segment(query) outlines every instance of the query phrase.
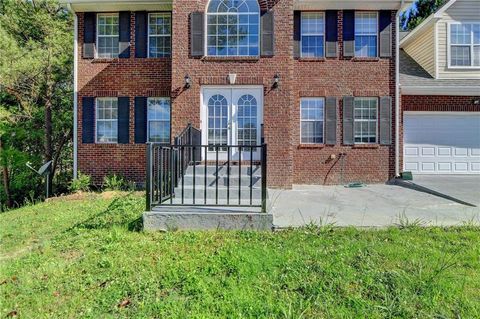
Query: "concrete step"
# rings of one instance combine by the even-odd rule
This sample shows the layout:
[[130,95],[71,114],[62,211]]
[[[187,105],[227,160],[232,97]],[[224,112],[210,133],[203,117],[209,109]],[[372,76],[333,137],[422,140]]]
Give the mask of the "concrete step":
[[[205,195],[205,189],[203,185],[199,185],[198,187],[195,187],[195,199],[197,200],[204,199]],[[240,198],[243,200],[248,200],[250,197],[250,187],[241,187]],[[184,186],[184,193],[183,197],[187,199],[193,199],[193,186]],[[230,187],[229,196],[230,199],[239,199],[239,187]],[[218,198],[223,199],[227,199],[227,187],[219,185],[218,190]],[[252,189],[252,199],[261,199],[261,187],[254,186]],[[216,187],[207,187],[207,199],[216,199]],[[175,198],[181,198],[182,194],[182,187],[175,188]]]
[[[240,171],[241,175],[245,175],[250,176],[252,171],[254,176],[261,176],[261,165],[253,165],[251,170],[249,165],[242,165],[240,169],[238,165],[233,166],[233,164],[230,168],[230,176],[238,176]],[[207,175],[220,176],[227,176],[228,169],[228,165],[219,165],[218,170],[215,165],[207,165]],[[205,166],[202,164],[200,164],[195,166],[195,173],[197,177],[200,174],[204,174],[205,170]],[[185,172],[185,176],[193,176],[193,165],[189,165]]]
[[[240,179],[242,187],[246,187],[250,186],[250,175],[242,175],[239,179],[238,175],[230,175],[229,180],[230,186],[238,186]],[[197,174],[195,177],[195,185],[199,186],[205,184],[205,176],[202,171],[202,174]],[[213,175],[207,175],[207,187],[215,187],[216,181],[217,181],[217,177]],[[193,185],[193,175],[185,175],[183,178],[183,182],[185,186],[189,185]],[[218,182],[219,186],[228,186],[228,178],[229,177],[225,176],[218,177]],[[252,180],[252,185],[261,186],[261,176],[257,175],[251,176]],[[179,188],[182,183],[182,178],[180,178],[178,182]]]

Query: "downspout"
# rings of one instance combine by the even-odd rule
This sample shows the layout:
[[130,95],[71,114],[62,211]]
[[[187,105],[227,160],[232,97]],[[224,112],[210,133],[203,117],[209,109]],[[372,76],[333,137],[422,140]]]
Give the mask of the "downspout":
[[74,91],[73,102],[74,102],[73,109],[74,107],[73,114],[74,112],[73,121],[73,178],[77,180],[78,174],[78,19],[70,4],[68,4],[68,8],[74,16],[74,84]]
[[395,57],[396,57],[395,88],[395,175],[396,177],[400,176],[400,72],[400,59],[399,55],[400,53],[400,17],[401,11],[404,6],[405,0],[401,0],[400,7],[396,14],[396,43],[395,48],[396,52]]

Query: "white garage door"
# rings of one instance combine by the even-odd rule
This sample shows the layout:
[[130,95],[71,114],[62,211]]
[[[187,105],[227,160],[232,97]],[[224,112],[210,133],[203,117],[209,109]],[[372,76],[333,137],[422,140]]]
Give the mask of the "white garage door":
[[405,112],[404,119],[404,167],[405,171],[411,171],[418,174],[480,174],[480,112],[472,113],[449,113],[451,112],[436,113]]

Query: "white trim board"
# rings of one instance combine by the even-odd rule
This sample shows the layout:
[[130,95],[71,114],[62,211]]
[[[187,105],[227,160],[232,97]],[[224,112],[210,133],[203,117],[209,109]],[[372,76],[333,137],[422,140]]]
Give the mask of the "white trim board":
[[463,96],[477,96],[480,91],[480,87],[476,86],[430,86],[432,87],[424,86],[401,86],[401,95],[440,95]]

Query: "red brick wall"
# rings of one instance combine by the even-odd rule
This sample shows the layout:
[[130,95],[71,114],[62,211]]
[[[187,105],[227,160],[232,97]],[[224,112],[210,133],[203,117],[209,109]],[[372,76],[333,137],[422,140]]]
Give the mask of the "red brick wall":
[[404,134],[403,127],[403,112],[408,111],[414,111],[423,112],[427,111],[436,112],[480,112],[480,105],[474,105],[473,101],[480,98],[480,96],[446,96],[438,95],[434,96],[428,95],[401,95],[401,106],[402,112],[400,129],[400,143],[401,147],[400,162],[400,167],[403,171],[403,138]]
[[[189,122],[200,128],[200,99],[201,85],[227,84],[227,74],[237,73],[237,84],[264,85],[264,130],[265,140],[268,145],[268,183],[270,187],[291,187],[292,183],[315,184],[340,184],[342,161],[338,159],[341,152],[347,154],[343,166],[343,181],[384,182],[394,174],[394,140],[391,146],[376,146],[362,147],[342,146],[342,106],[341,99],[344,95],[365,96],[376,96],[391,95],[394,101],[395,57],[388,59],[362,60],[339,58],[319,61],[295,60],[293,56],[293,0],[268,0],[260,1],[262,9],[271,8],[275,15],[275,56],[256,59],[190,58],[189,16],[192,11],[205,11],[207,0],[190,1],[176,0],[173,5],[172,36],[172,58],[148,59],[134,59],[134,13],[131,22],[132,46],[130,59],[98,60],[81,60],[83,37],[83,14],[79,13],[79,96],[78,163],[80,171],[92,175],[98,183],[108,173],[121,173],[129,179],[143,183],[145,167],[145,145],[134,145],[134,123],[133,96],[172,95],[172,136],[176,136]],[[130,116],[130,145],[81,144],[81,123],[82,109],[81,100],[82,96],[129,96],[131,105]],[[299,98],[310,96],[336,96],[340,101],[339,106],[337,134],[337,145],[317,148],[302,148],[300,144]],[[342,23],[343,13],[339,11],[339,52],[342,53]],[[279,89],[272,89],[273,76],[278,73],[281,77]],[[194,83],[190,89],[184,89],[184,78],[187,73]],[[336,154],[336,159],[329,160],[331,154]],[[393,22],[395,12],[391,12]]]
[[[395,175],[394,137],[390,146],[373,145],[368,147],[342,145],[343,141],[343,126],[342,97],[347,96],[370,97],[391,96],[394,104],[395,98],[395,41],[392,40],[392,57],[375,59],[354,59],[342,57],[343,49],[343,11],[338,12],[339,57],[316,60],[294,60],[294,101],[292,109],[292,143],[294,154],[294,183],[305,184],[336,184],[357,181],[370,183],[384,182]],[[337,122],[337,144],[333,146],[314,147],[300,144],[300,101],[301,97],[336,97],[338,101]],[[392,136],[394,136],[395,115],[393,111],[392,118]],[[391,16],[393,28],[395,26],[395,13],[393,10]]]

